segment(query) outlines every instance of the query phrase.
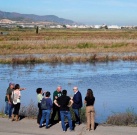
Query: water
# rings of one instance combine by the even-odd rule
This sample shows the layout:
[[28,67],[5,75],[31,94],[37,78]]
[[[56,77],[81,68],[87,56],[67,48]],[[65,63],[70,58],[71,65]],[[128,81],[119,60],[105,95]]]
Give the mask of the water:
[[69,65],[63,64],[52,65],[48,64],[44,64],[26,65],[27,66],[21,65],[14,66],[7,64],[0,64],[0,84],[1,88],[0,89],[0,102],[1,100],[0,108],[4,107],[4,101],[6,90],[8,86],[9,82],[19,83],[23,87],[27,88],[27,90],[21,92],[22,96],[21,101],[22,105],[26,105],[30,103],[30,99],[37,103],[36,96],[36,88],[40,87],[47,92],[47,90],[51,92],[51,99],[53,93],[58,85],[61,85],[64,89],[68,90],[68,95],[73,97],[73,86],[77,86],[82,94],[84,100],[86,94],[86,90],[90,87],[93,91],[96,99],[95,103],[96,117],[96,122],[104,122],[108,116],[118,112],[124,112],[128,109],[132,110],[137,113],[137,108],[136,106],[137,102],[136,98],[137,92],[136,87],[137,89],[137,62],[128,62],[119,61],[115,62],[102,63],[88,64],[73,64]]

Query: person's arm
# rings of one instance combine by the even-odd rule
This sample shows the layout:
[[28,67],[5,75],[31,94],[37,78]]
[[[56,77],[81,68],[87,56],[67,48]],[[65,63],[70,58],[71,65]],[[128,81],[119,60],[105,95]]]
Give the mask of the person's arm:
[[51,97],[49,102],[51,109],[53,105],[52,102]]
[[59,107],[61,106],[58,104],[56,98],[54,101],[54,103],[55,105]]
[[73,101],[74,100],[70,99],[70,105],[69,103],[68,107],[71,107],[73,103]]
[[10,93],[9,89],[7,89],[7,93],[6,94],[8,101],[9,104],[11,104],[10,97]]
[[8,100],[8,104],[9,102],[11,104],[10,100],[10,96],[8,95],[6,95]]
[[85,97],[84,104],[87,104],[87,97]]
[[80,93],[77,93],[75,96],[74,104],[75,102],[75,104],[79,104],[81,100],[81,96]]
[[21,88],[18,90],[23,91],[21,90],[26,90],[26,88]]

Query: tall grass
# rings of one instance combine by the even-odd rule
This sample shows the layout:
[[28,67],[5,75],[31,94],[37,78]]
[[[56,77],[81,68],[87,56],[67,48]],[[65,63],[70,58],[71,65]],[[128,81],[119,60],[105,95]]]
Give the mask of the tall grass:
[[108,116],[107,123],[108,124],[122,126],[137,126],[137,114],[135,114],[133,110],[129,109],[127,109],[126,112],[122,113],[117,113],[109,117]]
[[23,57],[16,57],[4,59],[2,58],[0,59],[0,63],[5,64],[14,64],[12,65],[21,64],[29,64],[46,63],[55,63],[53,64],[60,63],[70,64],[73,63],[88,63],[103,62],[116,61],[120,60],[127,61],[135,61],[137,60],[137,56],[136,55],[134,56],[123,56],[109,55],[111,56],[107,55],[102,55],[102,56],[95,54],[91,55],[87,55],[75,56],[62,55],[64,56],[57,55],[47,56],[40,57],[36,57],[32,55],[27,56]]
[[26,106],[22,106],[19,113],[20,116],[30,118],[37,118],[38,110],[38,108],[36,104],[31,100],[29,104]]

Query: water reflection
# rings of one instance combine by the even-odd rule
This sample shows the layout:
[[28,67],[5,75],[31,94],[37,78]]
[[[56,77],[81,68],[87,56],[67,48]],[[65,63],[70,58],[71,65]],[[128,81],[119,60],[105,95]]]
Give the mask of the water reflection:
[[7,64],[7,65],[0,64],[0,82],[1,86],[0,97],[1,102],[0,107],[4,106],[4,100],[5,92],[7,88],[9,82],[13,82],[18,83],[23,87],[27,87],[27,90],[22,92],[22,104],[27,105],[31,99],[36,102],[36,91],[35,93],[37,87],[41,87],[45,90],[50,90],[52,94],[58,85],[62,85],[63,89],[68,89],[68,95],[73,96],[73,89],[72,91],[73,86],[78,86],[81,92],[84,100],[87,88],[92,88],[94,92],[96,99],[95,105],[96,113],[96,121],[100,122],[105,120],[107,116],[111,115],[112,113],[126,111],[127,108],[134,108],[134,111],[137,112],[136,103],[137,105],[136,97],[137,93],[136,89],[137,85],[137,62],[129,62],[117,61],[119,62],[97,63],[91,64],[87,64],[75,63],[67,65],[63,64],[55,64],[57,65],[50,64],[46,64],[24,65],[11,65]]

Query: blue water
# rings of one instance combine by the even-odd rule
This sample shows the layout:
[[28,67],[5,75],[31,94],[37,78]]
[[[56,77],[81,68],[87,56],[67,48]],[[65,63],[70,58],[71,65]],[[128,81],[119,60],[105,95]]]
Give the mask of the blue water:
[[101,63],[89,64],[82,64],[76,63],[68,65],[64,64],[51,65],[49,64],[45,64],[25,65],[27,66],[21,65],[14,66],[10,65],[0,64],[0,102],[1,100],[0,108],[4,107],[4,99],[5,95],[9,82],[19,83],[23,87],[27,88],[26,90],[21,92],[22,96],[21,101],[22,105],[26,105],[30,103],[30,100],[32,100],[36,103],[37,102],[36,95],[36,88],[40,87],[47,92],[47,90],[51,92],[51,97],[52,99],[52,94],[55,90],[58,85],[61,85],[64,89],[68,90],[68,95],[73,97],[73,86],[78,86],[79,90],[82,94],[84,100],[86,94],[86,90],[90,87],[93,91],[96,99],[95,103],[96,117],[96,122],[104,122],[108,116],[118,112],[124,112],[129,109],[137,113],[137,108],[136,106],[137,102],[136,98],[137,94],[137,62],[130,62],[118,61],[116,62]]

